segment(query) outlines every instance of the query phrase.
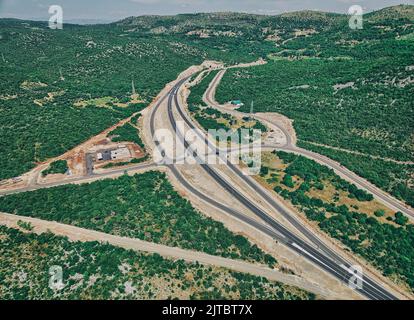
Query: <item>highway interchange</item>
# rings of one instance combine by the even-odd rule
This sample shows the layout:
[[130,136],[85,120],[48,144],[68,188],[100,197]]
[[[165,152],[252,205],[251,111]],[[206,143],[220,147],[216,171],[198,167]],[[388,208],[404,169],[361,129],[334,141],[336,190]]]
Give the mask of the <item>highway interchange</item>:
[[[86,176],[45,184],[33,184],[19,189],[0,191],[0,196],[20,192],[29,191],[72,183],[88,182],[94,179],[108,178],[125,173],[166,167],[184,188],[201,200],[229,215],[271,237],[276,241],[283,244],[312,263],[342,282],[349,284],[351,278],[356,278],[362,283],[362,287],[356,287],[355,290],[366,298],[374,300],[393,300],[398,298],[382,285],[365,275],[360,277],[351,271],[351,264],[339,254],[332,249],[311,230],[305,226],[283,205],[252,178],[244,174],[240,168],[229,161],[225,161],[228,169],[253,192],[279,213],[297,230],[298,234],[294,233],[277,221],[254,201],[244,195],[213,166],[206,164],[199,164],[212,180],[216,182],[258,219],[254,219],[242,212],[222,203],[200,191],[188,181],[175,164],[165,164],[145,163]],[[193,129],[197,127],[178,100],[180,90],[190,77],[187,77],[178,81],[150,110],[149,124],[152,139],[157,148],[161,148],[155,137],[156,126],[163,111],[167,112],[171,131],[179,135],[183,142],[185,148],[191,149],[183,134],[177,127],[177,121],[182,121],[189,127]],[[406,213],[413,216],[412,212],[398,201],[382,192],[371,188],[371,184],[365,185],[363,179],[355,181],[355,173],[348,176],[351,181],[369,191],[379,198]],[[319,161],[326,161],[325,157],[313,153],[296,147],[292,142],[291,138],[284,128],[278,126],[286,137],[286,144],[279,146],[263,146],[302,154],[314,159],[320,157]],[[208,103],[212,106],[220,108],[212,97],[216,86],[222,75],[223,70],[216,76],[205,95]],[[214,148],[218,154],[216,147],[206,136],[197,131],[208,150]],[[328,166],[347,175],[347,170],[332,161]],[[253,115],[266,123],[269,119],[263,119],[258,116]],[[174,111],[178,114],[179,120],[174,116]],[[160,108],[166,104],[166,111]],[[194,158],[198,157],[197,153],[193,152]],[[165,154],[162,149],[160,154]]]
[[[208,197],[194,189],[190,185],[173,164],[168,166],[177,179],[190,191],[205,201],[225,212],[271,236],[278,241],[284,244],[297,253],[311,261],[322,269],[336,277],[338,279],[348,284],[351,277],[356,275],[348,270],[351,266],[341,257],[328,248],[309,230],[300,224],[296,225],[303,233],[303,236],[316,246],[311,245],[294,234],[275,220],[250,200],[245,197],[220,175],[212,166],[205,164],[201,164],[202,168],[217,182],[248,209],[261,219],[264,224],[261,224],[243,214],[225,206],[218,204],[215,200]],[[173,132],[177,129],[176,122],[178,121],[174,118],[173,109],[175,105],[182,118],[191,129],[195,127],[185,115],[184,115],[177,98],[178,92],[187,79],[178,82],[170,91],[153,109],[150,120],[151,133],[154,137],[157,112],[158,109],[165,99],[168,98],[168,116]],[[362,282],[362,287],[357,287],[356,290],[366,297],[374,300],[397,299],[394,295],[365,275],[364,277],[358,279]],[[235,171],[241,178],[246,179],[246,176],[242,173],[234,166],[229,168]],[[247,179],[248,183],[258,192],[261,188],[255,186],[253,180]],[[186,148],[190,145],[183,137],[182,133],[177,132],[183,140]],[[273,200],[267,199],[275,205],[278,211],[282,208]],[[155,141],[157,147],[160,142]],[[165,154],[164,150],[161,150],[161,154]],[[266,197],[266,193],[261,195]]]

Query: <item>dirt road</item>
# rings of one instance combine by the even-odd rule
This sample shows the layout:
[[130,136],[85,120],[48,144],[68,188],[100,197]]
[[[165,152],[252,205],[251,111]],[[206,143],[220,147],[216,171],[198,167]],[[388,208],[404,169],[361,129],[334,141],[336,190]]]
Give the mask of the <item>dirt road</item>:
[[122,248],[151,253],[157,253],[165,257],[173,259],[181,259],[190,262],[198,262],[205,265],[210,265],[266,278],[270,280],[281,282],[285,284],[295,286],[314,293],[326,299],[341,299],[334,293],[323,289],[297,276],[286,274],[276,270],[273,270],[265,266],[211,255],[199,252],[172,247],[148,242],[137,239],[127,238],[116,236],[100,232],[81,228],[54,222],[46,221],[34,218],[18,216],[6,213],[0,213],[0,224],[13,228],[17,228],[17,222],[22,221],[30,223],[33,227],[33,232],[38,233],[42,233],[50,231],[57,235],[65,236],[72,241],[96,241],[104,243],[108,243]]

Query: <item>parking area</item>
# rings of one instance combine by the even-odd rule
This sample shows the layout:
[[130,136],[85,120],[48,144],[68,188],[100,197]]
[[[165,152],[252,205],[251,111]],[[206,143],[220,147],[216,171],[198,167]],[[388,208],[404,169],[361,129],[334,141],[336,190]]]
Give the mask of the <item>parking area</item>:
[[110,163],[124,162],[128,162],[135,158],[140,158],[145,155],[140,149],[133,145],[121,144],[106,148],[97,149],[92,152],[87,153],[85,158],[86,170],[86,175],[93,175],[94,169],[101,168]]

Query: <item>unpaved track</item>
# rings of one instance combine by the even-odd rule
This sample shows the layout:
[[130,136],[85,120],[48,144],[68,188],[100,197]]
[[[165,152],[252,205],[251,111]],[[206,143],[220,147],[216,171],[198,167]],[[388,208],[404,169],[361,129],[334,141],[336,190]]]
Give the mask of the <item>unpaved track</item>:
[[48,183],[40,184],[34,184],[24,187],[17,189],[4,190],[0,190],[0,196],[2,196],[36,190],[50,188],[70,184],[77,184],[88,183],[104,179],[110,178],[114,179],[119,177],[125,173],[132,174],[145,172],[149,170],[158,170],[163,167],[152,163],[143,163],[135,165],[117,168],[98,174],[99,173],[89,176],[78,177],[71,179],[67,179],[60,181]]
[[84,242],[91,241],[96,241],[109,244],[127,249],[151,253],[156,253],[172,259],[181,259],[188,262],[198,262],[204,265],[208,265],[225,268],[235,271],[262,277],[285,284],[295,286],[318,295],[326,299],[342,299],[334,293],[323,289],[299,277],[293,275],[289,275],[262,265],[210,255],[205,253],[177,248],[153,243],[131,238],[120,237],[96,231],[59,223],[34,218],[18,216],[11,214],[0,212],[0,224],[12,228],[18,228],[17,222],[22,221],[30,223],[34,228],[34,232],[39,234],[49,231],[57,235],[68,237],[72,241],[80,241]]

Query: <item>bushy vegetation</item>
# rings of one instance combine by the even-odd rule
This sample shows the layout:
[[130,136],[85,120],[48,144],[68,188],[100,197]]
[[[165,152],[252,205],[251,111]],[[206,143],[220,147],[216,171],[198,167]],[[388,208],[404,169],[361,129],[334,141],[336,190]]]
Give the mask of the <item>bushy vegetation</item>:
[[111,141],[116,142],[131,142],[135,143],[139,146],[144,150],[145,146],[140,136],[139,135],[139,131],[135,126],[128,122],[122,126],[119,127],[112,131],[107,135],[111,137]]
[[277,157],[287,164],[286,169],[282,170],[284,175],[283,184],[287,186],[285,179],[291,180],[293,176],[298,177],[294,190],[287,189],[279,183],[275,186],[275,191],[288,200],[305,214],[308,219],[315,221],[322,230],[332,237],[339,240],[354,252],[366,259],[381,270],[385,275],[402,280],[414,291],[414,225],[408,223],[408,218],[398,211],[394,217],[387,217],[396,224],[381,222],[378,218],[383,216],[384,212],[375,212],[372,216],[359,212],[357,207],[344,204],[338,204],[336,196],[330,202],[318,196],[313,196],[308,193],[312,190],[322,190],[326,184],[334,185],[337,195],[339,191],[347,191],[349,198],[356,198],[360,201],[372,201],[367,193],[354,187],[339,177],[330,169],[304,157],[282,152],[276,152]]
[[[262,66],[245,69],[228,71],[217,91],[218,100],[223,103],[238,97],[245,101],[254,100],[256,112],[279,112],[294,120],[294,125],[299,138],[305,141],[309,141],[399,160],[414,160],[411,140],[414,128],[411,120],[414,116],[411,100],[413,92],[413,84],[402,87],[385,82],[397,75],[401,79],[411,76],[413,72],[405,71],[405,65],[414,64],[413,55],[393,58],[361,62],[357,60],[345,61],[328,61],[321,59],[294,61],[274,61]],[[348,83],[355,81],[354,87],[335,91],[334,85]],[[296,88],[302,85],[310,85],[308,89]],[[248,112],[249,106],[243,106],[241,111]]]
[[[47,233],[38,235],[0,226],[0,300],[63,299],[135,299],[261,299],[281,300],[314,299],[314,295],[305,291],[262,278],[218,268],[203,266],[197,263],[186,263],[181,260],[174,261],[165,259],[156,254],[146,254],[94,242],[71,242],[66,238]],[[60,290],[49,288],[49,268],[53,266],[62,266],[64,287]]]
[[[414,26],[408,23],[410,18],[402,18],[394,20],[381,19],[367,20],[363,30],[350,31],[345,20],[339,18],[323,28],[311,27],[311,21],[307,30],[314,30],[307,36],[297,36],[286,42],[279,42],[279,46],[269,58],[269,64],[245,69],[229,69],[217,91],[217,99],[223,103],[237,98],[243,101],[254,101],[256,112],[279,112],[294,120],[294,126],[302,146],[309,147],[311,142],[345,149],[379,157],[405,161],[414,161],[413,133],[414,129],[414,110],[412,102],[414,87],[412,80],[414,73],[413,41],[403,36],[414,33]],[[389,172],[385,172],[393,165],[386,165],[381,159],[369,160],[370,166],[380,169],[372,172],[359,156],[342,153],[338,158],[346,157],[342,162],[354,172],[358,165],[358,174],[372,181],[377,180],[377,185],[412,204],[412,180],[405,173],[413,167],[396,166]],[[338,152],[327,150],[324,153],[330,156]],[[248,113],[250,107],[246,105],[240,109]],[[404,173],[393,174],[401,168]],[[407,10],[412,13],[414,8],[410,6]]]
[[139,158],[140,159],[135,158],[128,162],[113,162],[106,164],[101,168],[106,169],[117,167],[128,166],[126,165],[137,164],[142,163],[148,160],[149,156],[147,155],[143,156],[145,157]]
[[[66,25],[62,30],[50,30],[45,22],[22,21],[10,19],[0,19],[0,51],[2,55],[0,62],[0,96],[1,108],[0,131],[1,141],[0,156],[2,160],[0,168],[0,180],[17,176],[33,168],[37,162],[59,155],[141,109],[156,96],[163,87],[189,66],[198,64],[207,59],[223,60],[228,63],[256,60],[260,56],[264,56],[274,47],[269,43],[263,43],[252,36],[234,37],[224,34],[205,39],[187,34],[187,30],[174,27],[174,23],[180,24],[181,18],[194,20],[193,29],[198,29],[197,25],[209,20],[200,16],[189,16],[171,20],[169,17],[144,19],[145,23],[131,27],[129,19],[116,24],[87,26]],[[132,79],[143,104],[131,103]],[[224,26],[212,26],[228,32],[226,25],[232,24],[233,18],[228,16],[229,21],[223,20]],[[172,28],[178,32],[162,32],[163,28]],[[246,25],[246,31],[251,27]]]
[[378,159],[374,159],[369,156],[352,154],[343,151],[331,149],[313,145],[305,142],[300,142],[299,145],[305,148],[327,156],[337,161],[352,171],[368,180],[378,187],[393,195],[397,198],[406,202],[411,206],[414,207],[414,189],[411,187],[414,183],[414,179],[413,175],[414,169],[414,165],[406,164],[401,164],[389,161]]
[[42,176],[46,176],[50,174],[65,174],[68,170],[67,161],[65,160],[58,160],[51,163],[48,169],[47,169],[42,172]]
[[[60,154],[142,108],[130,100],[132,79],[140,98],[147,103],[181,71],[206,59],[221,60],[228,64],[253,61],[260,57],[278,60],[265,66],[248,70],[231,70],[223,81],[227,94],[219,90],[219,97],[228,101],[236,96],[246,101],[254,100],[258,111],[279,111],[294,119],[300,138],[375,153],[398,158],[412,158],[408,140],[412,110],[408,109],[412,87],[405,79],[411,74],[403,68],[413,64],[411,33],[412,6],[407,6],[402,10],[386,10],[384,15],[374,15],[364,25],[364,30],[349,32],[347,17],[343,15],[305,12],[293,15],[265,16],[232,13],[181,15],[170,17],[132,17],[111,25],[82,26],[68,25],[62,30],[49,30],[46,23],[1,19],[0,66],[2,116],[0,121],[1,149],[0,179],[16,176],[32,168],[35,163]],[[354,89],[341,90],[333,96],[331,85],[355,80]],[[288,88],[307,84],[311,87],[305,90]],[[295,62],[285,61],[292,58],[301,60]],[[370,106],[365,111],[359,106]]]
[[[231,131],[241,139],[242,135],[242,129],[248,130],[249,137],[253,137],[253,130],[259,130],[263,133],[267,132],[267,127],[262,124],[261,122],[249,117],[245,117],[242,119],[238,119],[231,115],[220,111],[205,104],[202,98],[209,85],[217,73],[213,71],[206,76],[196,85],[191,88],[191,92],[188,98],[189,111],[195,119],[205,131],[214,130],[224,130],[227,132]],[[232,139],[229,135],[228,140]],[[246,124],[250,122],[250,126]]]
[[[235,99],[255,102],[255,111],[277,111],[294,120],[294,124],[301,146],[326,154],[395,196],[413,205],[412,165],[401,165],[369,156],[406,161],[414,160],[413,133],[414,108],[412,104],[414,63],[413,48],[413,5],[367,15],[363,30],[350,31],[347,17],[342,15],[306,12],[273,17],[229,13],[129,18],[116,24],[93,26],[67,26],[62,30],[49,30],[45,23],[0,19],[0,113],[0,179],[17,176],[34,167],[36,163],[61,154],[92,136],[139,111],[169,82],[185,69],[206,59],[222,60],[228,64],[253,61],[261,57],[268,59],[268,64],[252,68],[228,70],[217,93],[218,100],[224,102]],[[149,174],[77,186],[66,186],[0,198],[1,210],[69,223],[106,232],[204,251],[209,253],[273,264],[273,260],[240,236],[234,236],[220,224],[202,216],[183,200],[158,173]],[[324,178],[353,198],[366,202],[370,202],[370,195],[339,179],[326,169],[290,155],[278,154],[289,165],[282,179],[270,169],[271,181],[279,183],[275,190],[298,206],[325,231],[380,268],[385,274],[400,277],[413,288],[413,227],[400,212],[389,218],[390,223],[380,222],[381,212],[369,217],[351,208],[308,196],[308,190],[322,190]],[[203,127],[209,129],[229,125],[217,121],[218,114],[214,110],[202,107],[201,97],[215,74],[211,74],[192,90],[189,109]],[[310,142],[357,151],[366,156],[316,146]],[[132,79],[143,103],[131,102]],[[132,138],[132,125],[120,128],[119,136]],[[108,297],[109,293],[101,288],[96,297]],[[20,296],[30,296],[27,287]],[[197,297],[211,297],[207,291]],[[267,176],[270,171],[263,168],[262,175]],[[246,104],[241,111],[250,109]]]
[[42,23],[31,22],[27,25],[22,21],[0,20],[3,38],[0,42],[0,49],[6,61],[0,61],[1,86],[0,91],[2,114],[0,122],[0,134],[2,138],[0,151],[2,160],[0,179],[16,176],[32,168],[36,162],[59,155],[105,129],[145,107],[147,103],[137,104],[131,102],[131,81],[134,80],[136,89],[142,99],[148,102],[169,82],[176,78],[177,74],[191,65],[203,61],[201,51],[190,54],[185,50],[178,52],[170,41],[166,40],[139,36],[122,36],[124,30],[107,26],[92,26],[88,27],[68,26],[62,30],[50,30]]
[[32,231],[33,229],[33,227],[30,222],[27,222],[19,220],[17,222],[17,226],[24,230],[28,231]]
[[218,71],[212,71],[203,77],[201,81],[197,84],[195,86],[191,87],[191,91],[189,96],[187,100],[189,107],[190,108],[197,106],[208,106],[204,103],[203,98],[203,94],[207,91],[208,87],[213,80],[216,75],[217,75]]
[[252,245],[245,237],[231,233],[223,224],[204,216],[193,208],[189,202],[181,197],[172,187],[162,172],[148,172],[132,177],[125,175],[115,180],[104,180],[82,185],[68,185],[12,195],[0,198],[0,210],[26,216],[36,217],[42,219],[60,222],[122,236],[138,238],[144,240],[182,248],[198,250],[211,254],[263,263],[273,266],[277,263],[274,258],[260,250],[256,245]]
[[348,192],[350,198],[355,198],[361,201],[373,201],[373,196],[365,191],[357,188],[357,187],[336,175],[333,170],[314,161],[301,156],[297,156],[293,154],[284,152],[277,152],[277,156],[290,164],[284,171],[291,181],[293,176],[298,176],[308,183],[313,182],[320,182],[324,179],[329,178],[331,181],[337,188]]
[[[229,125],[224,122],[227,121],[232,117],[225,115],[218,111],[221,114],[218,118],[216,114],[212,115],[208,110],[215,110],[211,108],[204,109],[200,108],[198,108],[196,112],[193,113],[195,119],[205,131],[212,130],[218,130],[222,129],[226,131],[230,129]],[[194,108],[191,110],[195,110]],[[224,117],[220,116],[223,115]],[[221,120],[223,121],[218,121]]]

